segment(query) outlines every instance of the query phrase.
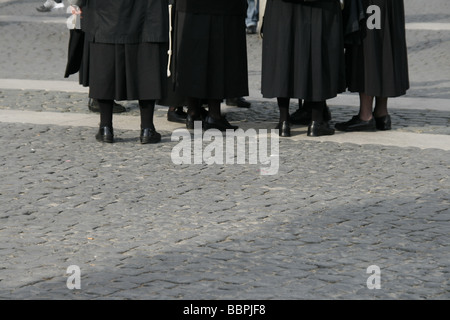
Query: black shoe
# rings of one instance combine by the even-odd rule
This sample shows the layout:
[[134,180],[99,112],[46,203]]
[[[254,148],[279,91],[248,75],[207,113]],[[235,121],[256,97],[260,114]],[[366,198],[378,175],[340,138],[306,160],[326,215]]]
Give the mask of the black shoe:
[[[97,99],[92,99],[90,98],[88,102],[88,107],[91,112],[94,112],[99,113],[100,111],[99,105]],[[125,107],[115,102],[114,101],[113,109],[113,113],[122,113],[127,111]]]
[[350,132],[363,131],[373,131],[376,129],[374,116],[368,121],[364,121],[360,119],[359,115],[355,115],[357,116],[352,117],[352,119],[346,122],[338,123],[335,124],[335,128],[340,131]]
[[35,9],[39,12],[49,12],[53,9],[52,8],[44,6],[45,5],[42,5],[38,7]]
[[330,128],[328,122],[322,122],[312,121],[308,128],[308,130],[307,135],[311,137],[317,137],[327,135],[334,135],[335,131],[334,129]]
[[278,129],[279,131],[279,136],[284,137],[291,137],[291,130],[290,125],[288,121],[281,121],[283,122],[279,122],[275,129]]
[[389,114],[382,117],[375,117],[376,128],[379,130],[385,131],[387,130],[391,130],[392,127],[391,118]]
[[223,132],[223,131],[230,130],[234,130],[238,129],[238,126],[231,125],[226,119],[227,118],[222,117],[221,119],[215,119],[210,116],[209,116],[205,119],[204,124],[204,128],[205,130],[212,129],[217,129]]
[[151,128],[147,128],[141,129],[141,133],[140,138],[141,144],[153,144],[157,143],[161,141],[161,134],[157,133],[154,127]]
[[245,100],[245,98],[241,97],[240,98],[226,99],[226,105],[229,106],[235,106],[241,108],[249,108],[251,107],[251,103]]
[[113,129],[112,127],[104,126],[105,127],[100,127],[98,132],[95,137],[97,141],[102,142],[108,143],[112,143],[114,142],[114,138]]
[[196,121],[201,121],[203,127],[203,123],[208,116],[208,112],[204,107],[200,107],[197,111],[197,113],[193,115],[188,113],[187,114],[185,122],[186,124],[186,128],[188,129],[192,129],[196,128],[194,126]]
[[171,111],[169,110],[167,114],[167,119],[169,122],[186,123],[187,113],[182,110],[177,108],[175,111]]

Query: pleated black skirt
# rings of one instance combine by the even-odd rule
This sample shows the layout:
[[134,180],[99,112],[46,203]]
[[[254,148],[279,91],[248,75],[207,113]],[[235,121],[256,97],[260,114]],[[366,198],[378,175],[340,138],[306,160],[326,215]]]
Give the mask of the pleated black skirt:
[[177,11],[175,21],[176,28],[175,37],[176,54],[175,58],[176,82],[176,90],[180,96],[205,99],[224,99],[248,96],[249,92],[248,85],[248,72],[245,21],[245,12],[241,15],[199,14]]
[[339,1],[322,1],[298,4],[275,0],[268,0],[264,17],[263,36],[262,77],[262,93],[264,97],[269,98],[279,97],[304,99],[310,101],[322,101],[335,97],[346,89],[344,57],[344,47],[342,27],[342,15]]
[[364,93],[370,96],[383,97],[395,97],[404,95],[410,86],[409,79],[407,49],[405,30],[405,21],[404,4],[403,0],[362,0],[364,9],[371,5],[376,5],[380,7],[381,11],[381,29],[367,29],[362,45],[356,46],[350,46],[346,48],[347,81],[349,91],[354,92]]
[[112,44],[96,43],[85,41],[83,58],[79,76],[81,85],[89,87],[89,97],[95,99],[130,100],[157,100],[163,98],[166,91],[165,87],[167,84],[167,43]]

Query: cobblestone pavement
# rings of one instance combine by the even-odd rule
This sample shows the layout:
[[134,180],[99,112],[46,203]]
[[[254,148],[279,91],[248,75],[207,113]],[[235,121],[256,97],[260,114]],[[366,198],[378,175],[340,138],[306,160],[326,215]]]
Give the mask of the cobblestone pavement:
[[[162,127],[163,143],[149,147],[138,144],[138,130],[116,130],[117,143],[103,146],[93,139],[94,130],[83,125],[66,126],[3,122],[0,118],[0,257],[0,299],[287,299],[449,299],[450,254],[449,250],[450,196],[449,164],[450,151],[375,144],[371,145],[288,139],[280,140],[279,173],[272,176],[262,176],[260,164],[198,165],[175,165],[170,156],[177,143],[170,140],[171,131]],[[42,1],[0,1],[0,24],[2,28],[0,52],[0,79],[76,81],[76,77],[62,79],[67,39],[63,13],[38,14],[35,9]],[[412,87],[406,98],[434,101],[450,99],[449,30],[408,30]],[[88,113],[86,93],[0,88],[0,109],[43,112]],[[391,109],[395,130],[420,135],[427,133],[438,139],[450,135],[450,110],[428,106]],[[432,0],[423,8],[423,1],[407,0],[408,23],[449,22],[450,13],[448,0]],[[229,120],[257,127],[278,117],[273,102],[250,96],[254,106],[247,110],[227,108]],[[260,38],[248,36],[251,92],[258,91],[260,72]],[[377,265],[381,271],[381,290],[369,290],[367,267]],[[77,265],[81,270],[81,289],[69,290],[67,267]],[[356,111],[354,106],[332,105],[334,121],[345,120]],[[136,102],[126,102],[130,118],[138,115]],[[159,107],[155,117],[164,118],[167,109]]]

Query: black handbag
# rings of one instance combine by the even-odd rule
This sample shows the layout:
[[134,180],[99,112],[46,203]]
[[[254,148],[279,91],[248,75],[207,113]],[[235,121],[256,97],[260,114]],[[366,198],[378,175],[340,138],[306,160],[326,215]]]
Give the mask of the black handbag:
[[67,78],[71,75],[76,73],[80,70],[83,53],[84,47],[84,43],[85,33],[80,29],[71,29],[70,34],[68,48],[68,52],[67,63],[64,77]]

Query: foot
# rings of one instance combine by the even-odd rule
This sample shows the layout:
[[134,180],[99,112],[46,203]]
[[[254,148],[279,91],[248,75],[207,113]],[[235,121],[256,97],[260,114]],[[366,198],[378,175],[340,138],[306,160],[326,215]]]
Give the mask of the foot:
[[226,105],[229,106],[235,106],[241,108],[249,108],[251,107],[251,103],[247,101],[246,100],[245,98],[241,97],[240,98],[226,99]]
[[279,122],[275,129],[278,129],[279,131],[279,136],[284,137],[290,137],[291,135],[291,130],[290,125],[288,121],[283,121]]
[[386,115],[381,117],[375,117],[376,128],[383,131],[390,130],[392,129],[392,125],[391,118],[389,114]]
[[98,132],[95,137],[97,141],[107,143],[113,143],[114,141],[113,127],[105,126],[104,127],[100,127]]
[[330,128],[328,122],[322,122],[312,121],[308,128],[308,130],[307,135],[311,137],[317,137],[327,135],[334,135],[335,131],[334,129]]
[[340,131],[350,132],[363,131],[373,131],[376,129],[374,116],[370,120],[366,121],[360,119],[359,115],[355,115],[357,116],[352,117],[352,119],[346,122],[337,123],[335,124],[335,128]]
[[186,123],[187,113],[182,110],[182,108],[177,108],[177,109],[173,111],[169,110],[167,114],[167,119],[169,122]]
[[234,130],[238,129],[238,126],[231,125],[227,120],[223,117],[219,119],[215,119],[210,116],[209,116],[205,119],[204,126],[205,130],[210,129],[217,129],[223,132],[223,131],[230,130]]
[[150,127],[152,128],[147,128],[141,129],[141,133],[140,138],[141,144],[153,144],[157,143],[161,141],[161,135],[156,131],[154,127]]

